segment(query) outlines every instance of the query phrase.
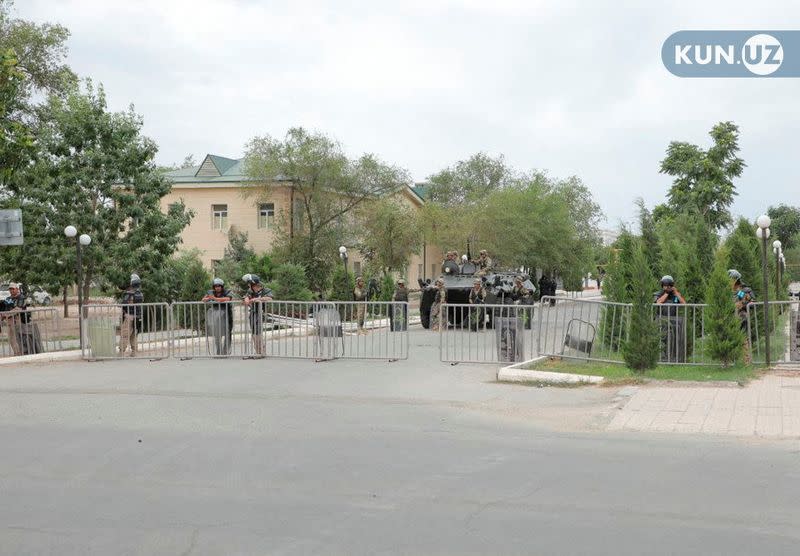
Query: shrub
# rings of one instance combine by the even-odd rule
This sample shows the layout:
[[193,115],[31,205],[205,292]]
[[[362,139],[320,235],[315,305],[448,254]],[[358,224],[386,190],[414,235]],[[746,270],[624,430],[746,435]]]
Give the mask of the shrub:
[[629,274],[632,279],[632,303],[628,336],[627,340],[623,342],[622,351],[623,357],[627,367],[637,372],[641,372],[655,367],[658,361],[660,344],[659,328],[653,318],[652,305],[652,274],[641,243],[634,249],[632,258],[629,263]]
[[273,279],[267,286],[273,290],[275,300],[306,301],[312,301],[313,295],[308,286],[308,281],[304,268],[298,264],[287,263],[274,268]]
[[720,249],[717,255],[712,273],[708,281],[706,296],[707,304],[705,319],[705,328],[707,341],[706,345],[709,355],[720,362],[726,367],[742,357],[744,337],[741,328],[741,322],[736,314],[735,304],[730,287],[730,280],[727,274],[727,269],[730,259],[727,249]]
[[380,292],[378,300],[383,301],[391,301],[395,288],[395,282],[393,278],[389,273],[383,276],[380,282]]
[[355,279],[353,273],[347,271],[346,273],[343,266],[337,266],[332,275],[332,281],[331,290],[328,298],[335,301],[353,301],[353,292],[355,285]]

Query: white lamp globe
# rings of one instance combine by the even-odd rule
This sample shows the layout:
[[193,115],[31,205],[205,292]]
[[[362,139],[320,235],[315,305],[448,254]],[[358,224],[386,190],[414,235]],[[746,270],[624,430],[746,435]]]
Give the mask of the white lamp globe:
[[756,233],[756,235],[759,240],[764,239],[764,238],[769,239],[770,235],[770,231],[769,228],[763,229],[765,228],[757,228]]
[[339,250],[340,255],[342,255],[346,254],[347,250],[345,246],[341,246],[340,245]]
[[66,237],[71,238],[76,236],[77,234],[77,230],[75,226],[70,225],[64,228],[64,233]]
[[765,214],[762,215],[757,218],[757,224],[759,228],[764,229],[768,228],[771,224],[771,220],[769,216]]
[[780,250],[782,245],[780,241],[781,240],[775,240],[773,243],[773,248],[776,250]]
[[79,236],[79,241],[81,245],[86,246],[90,245],[91,241],[91,237],[87,234],[81,234],[80,238]]

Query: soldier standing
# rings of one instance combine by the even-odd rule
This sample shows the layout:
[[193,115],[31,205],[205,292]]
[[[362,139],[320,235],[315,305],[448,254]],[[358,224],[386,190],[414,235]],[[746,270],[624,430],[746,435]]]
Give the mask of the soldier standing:
[[353,293],[353,299],[356,303],[357,334],[365,334],[364,326],[365,320],[367,293],[367,289],[365,286],[363,277],[359,276],[356,279],[356,284]]
[[399,331],[406,330],[407,326],[407,305],[409,292],[403,279],[398,279],[395,290],[392,296],[392,301],[399,304],[392,305],[391,310],[391,324],[390,329],[393,331]]
[[244,303],[249,309],[249,319],[255,354],[259,356],[263,355],[263,350],[264,346],[262,338],[263,322],[266,311],[265,303],[273,300],[273,291],[262,284],[259,276],[255,274],[247,274],[243,276],[243,281],[249,286],[244,298]]
[[13,354],[17,356],[34,353],[41,351],[36,349],[36,342],[32,342],[25,332],[29,327],[31,318],[31,314],[28,310],[27,301],[21,291],[20,284],[16,283],[10,283],[9,288],[10,296],[0,303],[0,311],[3,311],[2,319],[7,328],[9,341]]
[[[219,322],[220,318],[212,322],[206,321],[206,327],[217,325],[225,328],[225,341],[220,344],[219,339],[221,335],[215,336],[216,350],[216,355],[229,355],[232,347],[233,309],[231,302],[233,299],[233,294],[224,287],[224,281],[220,278],[214,278],[212,282],[212,289],[208,291],[201,301],[211,304],[211,308],[218,316],[224,309],[224,323]],[[224,331],[213,329],[216,335]]]
[[[430,316],[430,329],[435,331],[440,329],[441,322],[441,316],[442,304],[446,303],[446,291],[444,287],[444,281],[440,276],[435,283],[435,296],[431,307]],[[447,322],[445,316],[445,323]]]
[[[473,282],[473,287],[469,290],[469,305],[482,305],[485,303],[486,293],[485,289],[480,278],[476,278]],[[485,318],[484,308],[480,307],[470,308],[470,329],[474,331],[483,326]]]
[[131,351],[131,357],[136,357],[138,348],[137,339],[137,333],[141,330],[142,316],[141,307],[136,305],[144,303],[144,297],[141,288],[141,278],[135,273],[131,274],[128,288],[123,292],[121,300],[122,308],[122,318],[120,328],[120,346],[119,350],[120,356],[124,357],[129,344]]

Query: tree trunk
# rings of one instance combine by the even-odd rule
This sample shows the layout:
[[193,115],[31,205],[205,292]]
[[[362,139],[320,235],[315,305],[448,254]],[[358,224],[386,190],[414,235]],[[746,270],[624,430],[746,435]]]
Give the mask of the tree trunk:
[[68,302],[68,286],[64,285],[66,286],[63,286],[63,315],[64,319],[69,317]]

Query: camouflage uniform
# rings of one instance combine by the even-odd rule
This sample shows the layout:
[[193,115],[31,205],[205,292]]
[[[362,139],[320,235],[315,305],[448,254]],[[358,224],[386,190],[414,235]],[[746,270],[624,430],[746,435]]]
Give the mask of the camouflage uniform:
[[[403,304],[404,305],[392,305],[391,312],[390,328],[392,331],[397,330],[406,330],[407,326],[407,305]],[[392,301],[395,302],[408,303],[408,291],[403,281],[398,281],[395,291],[392,296]]]
[[361,334],[365,333],[364,328],[366,309],[365,302],[367,299],[367,290],[363,283],[363,279],[359,277],[356,282],[356,285],[353,291],[353,299],[356,303],[355,311],[357,323],[358,333]]
[[[483,287],[481,281],[476,281],[469,293],[469,301],[470,305],[481,305],[485,303],[486,291]],[[485,316],[485,311],[483,307],[470,308],[470,330],[476,330],[484,324]]]
[[[430,330],[439,330],[440,324],[440,314],[442,310],[442,304],[446,303],[446,292],[442,278],[437,279],[435,296],[430,313]],[[445,324],[446,322],[446,316],[445,318]]]

